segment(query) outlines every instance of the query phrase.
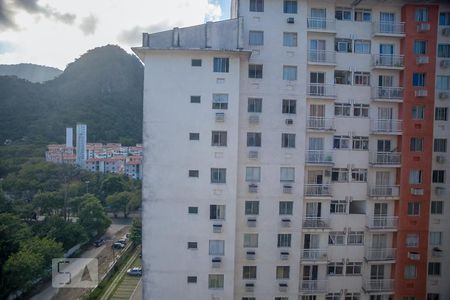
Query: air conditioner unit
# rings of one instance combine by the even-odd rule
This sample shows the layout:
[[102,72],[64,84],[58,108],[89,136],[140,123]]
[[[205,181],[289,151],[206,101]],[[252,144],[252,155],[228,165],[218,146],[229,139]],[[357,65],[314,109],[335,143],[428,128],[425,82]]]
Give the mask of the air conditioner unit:
[[287,23],[292,24],[296,23],[295,22],[294,18],[293,17],[289,17],[288,19],[287,17]]
[[443,28],[442,31],[442,35],[446,36],[450,36],[450,28]]
[[254,150],[250,151],[249,150],[248,157],[250,159],[257,159],[258,157],[258,151]]
[[216,122],[224,122],[225,118],[225,113],[221,112],[219,114],[219,112],[215,114],[215,118]]
[[420,253],[412,251],[411,251],[409,252],[408,253],[408,258],[412,260],[416,260],[416,261],[420,260]]
[[259,116],[257,115],[250,115],[249,118],[249,123],[252,124],[258,124],[259,122]]
[[291,194],[292,192],[292,186],[290,185],[284,185],[283,188],[283,193],[287,194]]
[[287,218],[283,219],[282,218],[281,223],[282,227],[290,227],[291,225],[291,220]]
[[450,98],[449,92],[439,92],[439,99],[446,99]]
[[450,60],[441,60],[440,65],[442,68],[449,68],[450,66]]
[[257,193],[258,191],[258,185],[256,184],[249,184],[249,193]]
[[286,125],[293,125],[294,122],[293,119],[286,119],[285,122]]
[[416,63],[419,64],[425,64],[429,63],[429,57],[427,56],[420,56],[416,57]]
[[417,31],[420,32],[424,32],[429,31],[431,27],[429,23],[422,23],[418,25],[417,26]]
[[445,188],[443,187],[435,187],[435,194],[439,196],[444,195],[445,191]]
[[346,42],[338,42],[337,45],[338,52],[347,52],[348,50],[348,43]]
[[442,155],[438,155],[437,157],[436,155],[436,162],[439,163],[445,163],[446,159],[446,157]]
[[289,252],[285,251],[281,251],[283,252],[280,252],[280,259],[283,260],[288,260],[289,256]]
[[412,188],[411,187],[410,192],[413,195],[420,196],[424,194],[424,189],[420,188]]
[[418,97],[426,97],[428,95],[428,91],[425,89],[419,89],[415,90],[415,96]]
[[215,268],[220,268],[222,263],[222,259],[219,257],[216,257],[212,258],[212,267]]
[[329,170],[325,170],[324,173],[325,178],[326,177],[330,177],[331,175],[331,171]]
[[247,226],[250,227],[256,227],[257,220],[256,217],[249,217],[247,220]]
[[213,232],[216,233],[221,233],[222,231],[222,224],[213,224]]
[[284,282],[280,282],[278,286],[279,286],[279,291],[282,292],[287,292],[288,287],[288,283]]
[[256,256],[256,255],[255,251],[251,250],[252,251],[247,251],[246,254],[246,258],[249,260],[255,260]]
[[255,284],[253,283],[248,283],[250,282],[246,283],[245,284],[245,291],[248,292],[253,292],[254,290]]

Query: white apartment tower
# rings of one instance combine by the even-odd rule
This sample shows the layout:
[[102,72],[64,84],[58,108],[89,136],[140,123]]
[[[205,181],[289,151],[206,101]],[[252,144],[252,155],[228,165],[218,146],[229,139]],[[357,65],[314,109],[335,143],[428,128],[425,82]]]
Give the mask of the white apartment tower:
[[87,157],[87,151],[86,147],[87,143],[87,125],[85,124],[77,123],[76,128],[76,164],[82,167],[84,167]]
[[450,4],[444,1],[318,0],[232,0],[230,20],[143,35],[143,46],[132,48],[145,65],[144,94],[144,140],[143,233],[144,299],[322,300],[450,300],[450,204],[446,203],[449,193],[450,158],[448,154],[450,90]]
[[69,148],[73,148],[73,128],[66,128],[66,147]]

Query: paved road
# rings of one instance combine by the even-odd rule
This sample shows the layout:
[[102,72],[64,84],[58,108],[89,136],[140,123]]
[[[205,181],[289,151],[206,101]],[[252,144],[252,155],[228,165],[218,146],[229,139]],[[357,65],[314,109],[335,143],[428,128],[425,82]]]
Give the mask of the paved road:
[[141,300],[143,299],[142,282],[142,278],[141,278],[136,287],[136,288],[130,298],[130,300]]

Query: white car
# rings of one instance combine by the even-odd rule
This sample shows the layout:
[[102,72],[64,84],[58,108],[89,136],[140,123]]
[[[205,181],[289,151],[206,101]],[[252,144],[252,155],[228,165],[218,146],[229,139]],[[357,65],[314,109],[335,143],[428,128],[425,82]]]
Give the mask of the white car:
[[140,267],[134,267],[132,268],[127,270],[127,274],[130,276],[142,276],[142,268]]

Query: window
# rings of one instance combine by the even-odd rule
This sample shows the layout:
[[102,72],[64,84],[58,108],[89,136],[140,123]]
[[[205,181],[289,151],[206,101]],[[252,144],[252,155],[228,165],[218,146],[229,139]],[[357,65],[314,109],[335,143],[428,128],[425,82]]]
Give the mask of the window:
[[411,216],[419,216],[420,214],[420,202],[408,202],[407,211],[408,215]]
[[288,266],[277,266],[276,269],[276,279],[289,279],[290,275],[290,267]]
[[255,266],[243,266],[243,274],[242,278],[245,279],[256,279],[257,273],[257,267]]
[[295,0],[284,0],[283,7],[283,11],[284,13],[297,14],[297,1]]
[[295,32],[284,32],[283,35],[283,46],[288,47],[297,47],[297,41],[298,41],[297,37],[297,33]]
[[351,39],[337,38],[335,40],[335,50],[336,52],[351,53],[352,51],[352,41]]
[[248,132],[247,135],[247,146],[250,147],[261,147],[261,133],[252,132]]
[[191,214],[198,214],[198,207],[193,206],[189,206],[188,209],[188,213]]
[[422,105],[414,105],[412,109],[412,118],[416,120],[422,120],[424,119],[424,115],[425,107]]
[[295,148],[295,134],[286,133],[282,133],[282,137],[281,146],[283,148]]
[[254,297],[242,297],[241,300],[256,300],[256,298]]
[[439,25],[442,26],[450,26],[450,12],[441,12],[439,16]]
[[261,173],[260,167],[246,167],[246,182],[260,182],[260,171]]
[[280,170],[280,182],[294,182],[295,180],[295,168],[293,167],[281,167]]
[[368,137],[358,136],[353,136],[352,141],[352,146],[353,150],[368,150],[369,139]]
[[213,146],[218,146],[223,147],[227,146],[227,132],[225,131],[212,131],[212,135],[211,144]]
[[278,248],[285,247],[291,247],[291,234],[278,234],[277,239],[277,246]]
[[228,94],[213,94],[212,110],[213,109],[222,109],[224,110],[228,108]]
[[413,86],[418,87],[420,86],[421,87],[425,86],[425,82],[426,74],[424,73],[413,73]]
[[190,249],[197,249],[197,242],[188,242],[187,244],[187,248]]
[[187,283],[197,283],[197,276],[187,276]]
[[428,9],[423,7],[419,8],[417,8],[415,14],[415,20],[421,22],[427,22],[428,20]]
[[334,112],[335,116],[348,117],[350,116],[351,108],[351,104],[347,103],[335,103],[334,106]]
[[262,46],[264,43],[264,32],[262,31],[249,31],[249,45],[254,46]]
[[447,148],[447,139],[441,139],[436,138],[435,140],[434,138],[434,152],[441,153],[445,153]]
[[244,236],[243,247],[246,248],[257,248],[258,246],[258,234],[256,233],[245,233]]
[[433,170],[432,175],[432,182],[435,183],[445,183],[445,170]]
[[429,244],[432,246],[441,246],[442,242],[442,232],[430,232],[429,235]]
[[416,300],[416,297],[414,296],[407,296],[403,297],[403,300]]
[[417,269],[415,265],[406,265],[404,271],[404,278],[407,279],[415,279],[417,276]]
[[438,44],[438,57],[441,58],[450,58],[450,44]]
[[440,300],[440,294],[436,293],[428,293],[427,296],[427,300]]
[[428,275],[431,276],[440,276],[441,270],[441,264],[438,262],[429,262],[428,265]]
[[351,8],[337,7],[336,6],[335,13],[335,18],[338,20],[352,21],[352,10]]
[[189,140],[199,140],[200,136],[200,134],[198,133],[189,133]]
[[208,277],[208,288],[211,289],[223,289],[224,285],[224,275],[222,274],[209,274]]
[[201,101],[201,97],[199,96],[190,96],[190,102],[193,103],[200,103]]
[[264,0],[250,0],[250,6],[249,10],[252,12],[264,12]]
[[369,86],[370,84],[370,72],[354,72],[354,85],[362,85]]
[[349,214],[365,214],[366,212],[366,201],[362,200],[354,200],[350,202],[349,203]]
[[446,107],[436,107],[435,110],[435,120],[438,121],[447,121],[448,119],[448,108]]
[[[361,274],[362,266],[362,262],[348,262],[346,265],[346,275],[359,275]],[[353,298],[348,298],[351,299],[355,299]]]
[[280,201],[279,204],[279,215],[292,215],[293,213],[293,202],[291,201]]
[[411,170],[410,172],[409,179],[409,183],[412,184],[418,184],[422,183],[422,170]]
[[439,90],[450,90],[450,76],[444,76],[439,75],[436,79],[436,88]]
[[297,80],[297,66],[283,66],[283,80],[293,81]]
[[224,254],[224,247],[225,241],[223,240],[209,240],[209,255],[219,256],[223,256]]
[[416,138],[412,137],[410,141],[410,151],[415,152],[419,152],[423,151],[423,138]]
[[190,177],[199,177],[199,170],[189,170],[188,175]]
[[288,99],[283,99],[282,102],[282,113],[285,114],[296,114],[296,100]]
[[333,139],[333,145],[334,149],[349,149],[350,145],[350,137],[348,136],[334,136]]
[[261,64],[249,64],[249,68],[248,73],[249,78],[260,79],[263,77],[263,65]]
[[360,169],[356,168],[358,169],[353,169],[351,170],[352,182],[367,182],[367,169]]
[[417,234],[407,234],[406,237],[406,246],[409,247],[418,247],[419,241],[419,235]]
[[327,293],[325,299],[326,300],[341,300],[341,296],[340,292],[336,292],[338,293]]
[[210,220],[224,220],[225,218],[225,205],[210,205]]
[[348,182],[349,180],[348,173],[349,173],[347,168],[332,168],[331,177],[331,181],[334,182]]
[[371,22],[371,10],[369,9],[360,9],[356,8],[354,12],[354,21],[365,22]]
[[421,54],[426,54],[427,50],[427,41],[423,40],[415,40],[414,43],[414,54],[420,55]]
[[331,200],[330,207],[330,213],[333,214],[344,214],[346,213],[347,201],[345,200]]
[[371,52],[371,41],[369,40],[355,40],[354,43],[354,53],[361,54],[370,54]]
[[328,240],[328,244],[331,245],[344,245],[345,243],[345,232],[330,232],[329,235]]
[[431,201],[431,206],[430,211],[431,209],[431,214],[442,214],[443,212],[443,201]]
[[327,268],[327,275],[333,276],[336,275],[343,275],[344,264],[341,262],[330,262],[332,263],[328,263]]
[[352,82],[351,77],[351,71],[335,70],[334,75],[335,80],[335,84],[338,84],[351,85]]
[[200,59],[192,59],[191,62],[191,66],[196,67],[201,67],[202,65],[202,60]]
[[248,112],[251,113],[261,113],[262,111],[262,98],[248,98]]
[[211,168],[211,183],[226,183],[226,169],[224,168]]
[[356,117],[368,117],[369,115],[369,104],[354,104],[353,107],[353,116]]
[[354,231],[356,232],[350,231],[348,234],[347,240],[347,244],[350,245],[363,245],[364,243],[364,232],[362,231]]
[[245,201],[245,215],[259,215],[259,201]]
[[229,71],[229,58],[218,57],[214,57],[213,62],[213,72],[228,73]]

